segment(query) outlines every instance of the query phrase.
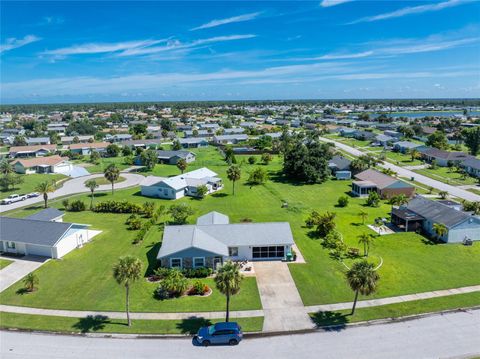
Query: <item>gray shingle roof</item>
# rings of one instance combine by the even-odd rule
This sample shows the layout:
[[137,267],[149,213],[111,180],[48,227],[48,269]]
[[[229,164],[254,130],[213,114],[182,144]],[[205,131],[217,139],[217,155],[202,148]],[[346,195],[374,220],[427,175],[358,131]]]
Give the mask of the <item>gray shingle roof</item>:
[[73,224],[71,223],[55,222],[27,219],[0,217],[0,240],[5,241],[9,241],[32,244],[51,246],[55,245],[70,228]]
[[158,254],[157,258],[162,258],[193,247],[221,255],[228,256],[228,247],[247,246],[293,245],[294,242],[290,226],[288,222],[272,222],[270,223],[247,223],[229,224],[199,225],[166,226],[164,232],[162,246]]
[[351,168],[350,167],[351,161],[348,159],[344,157],[339,155],[336,155],[332,157],[332,158],[329,162],[329,166],[332,167],[334,167],[340,170],[343,170]]
[[163,159],[169,159],[173,157],[177,156],[184,159],[190,154],[192,153],[188,151],[180,151],[182,150],[177,151],[173,151],[157,150],[157,157]]
[[466,220],[471,217],[471,216],[463,212],[451,208],[446,205],[439,202],[427,199],[421,196],[415,196],[406,206],[406,208],[436,223],[440,223],[450,228]]
[[223,224],[229,224],[229,217],[221,213],[214,211],[213,211],[197,218],[197,225],[204,225]]
[[45,221],[51,221],[54,219],[64,215],[65,213],[55,208],[47,208],[25,218],[27,219]]

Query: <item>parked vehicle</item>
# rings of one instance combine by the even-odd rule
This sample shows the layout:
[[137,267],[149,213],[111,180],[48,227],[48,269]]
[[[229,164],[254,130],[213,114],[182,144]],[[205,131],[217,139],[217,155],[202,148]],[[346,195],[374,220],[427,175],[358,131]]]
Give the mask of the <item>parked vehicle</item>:
[[1,201],[1,204],[10,204],[16,202],[23,201],[28,198],[27,197],[26,195],[13,194],[9,196]]
[[200,328],[195,338],[199,344],[204,346],[208,346],[212,344],[222,344],[237,345],[241,341],[243,337],[243,333],[240,326],[235,322],[221,322],[213,325],[208,326]]
[[35,192],[27,194],[27,198],[37,197],[41,194],[37,192]]

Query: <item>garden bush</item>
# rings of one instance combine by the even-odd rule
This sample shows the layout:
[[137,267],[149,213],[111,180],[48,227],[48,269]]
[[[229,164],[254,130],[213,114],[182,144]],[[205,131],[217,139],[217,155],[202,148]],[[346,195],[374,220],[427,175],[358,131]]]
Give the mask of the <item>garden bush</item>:
[[85,211],[86,210],[86,206],[84,202],[80,200],[75,200],[71,202],[70,202],[67,208],[68,211],[75,212]]
[[203,268],[184,268],[182,271],[185,277],[190,278],[205,278],[209,276],[213,273],[213,270],[210,268],[201,267]]
[[206,284],[198,280],[194,282],[188,291],[188,295],[205,295],[211,289]]
[[167,298],[178,297],[184,294],[188,287],[188,281],[185,277],[179,270],[173,269],[169,273],[162,281],[157,289],[155,293],[156,297],[165,298],[165,293],[167,296]]
[[347,207],[349,202],[349,198],[346,196],[341,196],[340,198],[339,196],[338,203],[338,207]]
[[142,211],[142,207],[137,204],[126,201],[115,201],[112,200],[108,201],[104,201],[96,204],[92,209],[93,212],[114,213],[139,213]]

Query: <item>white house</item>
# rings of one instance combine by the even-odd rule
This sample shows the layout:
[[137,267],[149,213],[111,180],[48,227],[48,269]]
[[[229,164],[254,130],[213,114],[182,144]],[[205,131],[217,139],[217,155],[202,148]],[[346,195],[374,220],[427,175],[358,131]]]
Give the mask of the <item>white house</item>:
[[13,162],[13,167],[15,172],[21,174],[44,173],[70,173],[73,169],[73,164],[67,160],[69,158],[64,158],[57,155],[42,157],[38,157],[26,159],[19,159]]
[[283,260],[291,250],[294,242],[289,222],[251,223],[240,223],[230,224],[228,216],[216,212],[211,212],[198,218],[196,225],[185,225],[165,226],[161,247],[158,254],[157,259],[163,267],[178,268],[191,268],[206,267],[215,268],[227,260]]
[[101,232],[88,230],[88,225],[81,224],[67,223],[60,221],[61,217],[55,212],[51,212],[47,209],[27,218],[18,218],[0,217],[0,252],[11,253],[21,255],[34,255],[55,258],[60,258],[71,251],[82,246],[89,241],[94,236]]
[[206,168],[201,168],[190,172],[176,176],[167,178],[152,176],[147,177],[140,183],[142,196],[154,197],[166,199],[178,199],[187,196],[197,197],[197,188],[205,184],[208,190],[207,194],[215,192],[223,188],[222,180],[218,177],[216,173]]

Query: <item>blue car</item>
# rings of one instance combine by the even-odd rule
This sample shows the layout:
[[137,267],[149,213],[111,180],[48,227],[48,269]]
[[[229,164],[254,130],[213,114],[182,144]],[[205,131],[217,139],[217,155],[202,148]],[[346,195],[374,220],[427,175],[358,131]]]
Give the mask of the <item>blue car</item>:
[[236,345],[243,339],[243,334],[239,325],[235,322],[221,322],[209,326],[200,328],[196,336],[196,339],[198,343],[204,346],[208,346],[211,344],[223,344]]

